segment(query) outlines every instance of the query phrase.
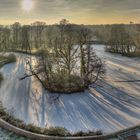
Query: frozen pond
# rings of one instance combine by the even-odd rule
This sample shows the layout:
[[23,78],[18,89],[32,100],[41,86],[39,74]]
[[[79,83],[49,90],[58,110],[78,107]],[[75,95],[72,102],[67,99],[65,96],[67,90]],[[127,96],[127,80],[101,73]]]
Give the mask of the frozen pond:
[[96,50],[98,55],[106,60],[107,67],[106,82],[102,82],[97,86],[93,89],[93,88],[82,93],[73,94],[69,95],[64,94],[59,96],[58,94],[51,94],[44,90],[34,77],[25,79],[21,82],[18,78],[22,77],[26,70],[25,59],[25,55],[17,54],[17,62],[15,63],[6,65],[0,69],[4,77],[4,80],[1,86],[0,91],[0,99],[3,103],[4,107],[7,108],[7,111],[14,115],[14,116],[23,120],[27,123],[31,123],[42,127],[57,126],[64,127],[72,132],[80,131],[97,130],[101,130],[105,133],[108,133],[136,125],[140,122],[140,83],[126,83],[114,82],[117,81],[136,80],[140,80],[140,60],[119,56],[121,55],[114,55],[104,52],[104,45],[94,45],[95,50]]

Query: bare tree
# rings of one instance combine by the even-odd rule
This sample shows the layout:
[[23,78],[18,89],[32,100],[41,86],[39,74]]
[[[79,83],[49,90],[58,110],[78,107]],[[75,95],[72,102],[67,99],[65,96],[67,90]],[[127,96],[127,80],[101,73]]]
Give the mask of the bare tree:
[[10,47],[10,29],[7,27],[1,27],[0,30],[0,47],[1,51],[4,51]]
[[132,48],[135,48],[135,45],[133,37],[130,35],[128,31],[124,25],[114,25],[111,30],[111,35],[110,39],[107,44],[110,46],[107,46],[106,50],[112,52],[116,53],[120,53],[124,55],[124,54],[128,55],[136,50]]
[[26,25],[25,24],[22,28],[22,49],[25,50],[29,50],[30,52],[30,48],[29,37],[29,32],[30,26]]
[[34,22],[31,26],[32,26],[32,29],[34,36],[35,48],[40,48],[42,46],[43,40],[43,32],[45,28],[46,23],[44,22],[36,21],[38,22]]
[[77,27],[77,40],[78,38],[77,42],[78,40],[78,44],[80,47],[80,53],[81,57],[80,55],[81,70],[81,76],[84,76],[86,72],[85,59],[84,61],[85,57],[84,59],[85,56],[84,51],[84,45],[87,45],[88,41],[90,41],[91,37],[91,30],[90,30],[87,28],[83,26],[79,26],[81,27]]
[[[33,66],[31,61],[26,62],[29,64],[30,74],[26,75],[22,78],[20,79],[23,79],[29,76],[35,76],[42,84],[46,89],[52,92],[57,92],[70,93],[75,92],[82,91],[86,88],[91,84],[97,81],[99,78],[103,73],[103,64],[101,60],[95,54],[91,46],[88,42],[90,39],[90,31],[84,27],[80,27],[76,25],[73,25],[65,21],[63,21],[58,25],[52,26],[48,29],[46,34],[47,36],[47,43],[45,48],[41,51],[40,52],[36,58],[36,62]],[[28,37],[26,28],[24,27],[23,33],[24,41],[28,42],[27,36]],[[26,46],[30,47],[27,43]]]
[[21,35],[21,24],[19,22],[15,22],[11,27],[12,33],[12,39],[13,45],[15,48],[20,47]]

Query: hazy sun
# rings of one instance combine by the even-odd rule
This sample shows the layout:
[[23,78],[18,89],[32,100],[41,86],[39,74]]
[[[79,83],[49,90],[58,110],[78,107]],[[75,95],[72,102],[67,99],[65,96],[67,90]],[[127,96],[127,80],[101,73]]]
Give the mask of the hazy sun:
[[30,11],[33,7],[33,1],[31,0],[23,0],[22,5],[23,10],[28,11]]

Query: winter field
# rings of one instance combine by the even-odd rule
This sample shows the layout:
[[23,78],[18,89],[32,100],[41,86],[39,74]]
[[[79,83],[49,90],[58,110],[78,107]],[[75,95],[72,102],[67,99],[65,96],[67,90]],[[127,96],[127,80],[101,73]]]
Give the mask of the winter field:
[[18,79],[22,77],[26,70],[26,66],[25,61],[26,55],[21,54],[17,54],[17,62],[3,66],[0,70],[4,77],[4,81],[2,83],[0,91],[0,99],[5,107],[9,113],[13,115],[17,118],[23,119],[26,123],[31,123],[43,127],[57,126],[64,127],[73,133],[81,130],[84,131],[92,130],[93,131],[97,130],[101,130],[105,133],[109,133],[123,129],[129,127],[140,124],[140,63],[140,59],[136,58],[129,58],[114,54],[104,52],[104,45],[93,45],[94,48],[98,56],[100,56],[105,61],[106,67],[106,75],[105,80],[101,82],[82,93],[78,93],[69,95],[63,94],[64,95],[55,94],[51,94],[43,89],[41,85],[37,81],[34,77],[25,79],[21,81]]

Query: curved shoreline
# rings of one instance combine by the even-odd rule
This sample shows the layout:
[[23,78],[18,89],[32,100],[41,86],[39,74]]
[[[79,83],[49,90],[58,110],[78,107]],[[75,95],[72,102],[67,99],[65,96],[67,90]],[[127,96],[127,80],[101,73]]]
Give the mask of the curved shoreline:
[[138,129],[140,130],[140,124],[136,126],[129,128],[119,131],[109,134],[98,136],[93,136],[77,137],[63,137],[51,136],[43,135],[35,133],[30,132],[26,130],[21,129],[10,124],[0,118],[0,127],[1,127],[16,134],[20,136],[23,136],[31,139],[38,140],[103,140],[105,139],[117,137],[119,134],[133,130]]

